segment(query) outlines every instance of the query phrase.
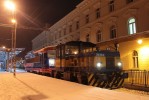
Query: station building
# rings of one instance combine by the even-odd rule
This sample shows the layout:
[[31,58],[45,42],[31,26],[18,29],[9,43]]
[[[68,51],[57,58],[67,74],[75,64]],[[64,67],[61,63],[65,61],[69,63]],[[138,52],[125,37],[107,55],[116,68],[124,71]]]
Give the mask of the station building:
[[83,0],[81,3],[76,6],[76,8],[63,18],[61,19],[47,30],[44,31],[32,40],[32,43],[33,51],[37,51],[41,49],[46,48],[49,46],[57,45],[60,44],[65,43],[69,41],[86,41],[91,42],[97,44],[97,48],[100,50],[118,50],[120,53],[121,58],[123,65],[123,69],[125,70],[129,69],[142,70],[149,70],[149,0]]

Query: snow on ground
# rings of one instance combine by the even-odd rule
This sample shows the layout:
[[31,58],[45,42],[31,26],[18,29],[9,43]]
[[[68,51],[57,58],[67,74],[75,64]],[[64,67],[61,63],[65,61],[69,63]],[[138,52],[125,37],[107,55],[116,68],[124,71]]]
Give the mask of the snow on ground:
[[118,91],[125,92],[138,95],[142,95],[149,96],[149,92],[136,90],[124,88],[121,88],[117,89],[114,90]]
[[81,84],[70,82],[49,77],[38,75],[30,73],[17,73],[16,78],[14,77],[12,73],[0,73],[0,100],[149,100],[149,96],[141,95],[137,95],[120,91],[118,91],[103,89],[95,87],[83,85]]

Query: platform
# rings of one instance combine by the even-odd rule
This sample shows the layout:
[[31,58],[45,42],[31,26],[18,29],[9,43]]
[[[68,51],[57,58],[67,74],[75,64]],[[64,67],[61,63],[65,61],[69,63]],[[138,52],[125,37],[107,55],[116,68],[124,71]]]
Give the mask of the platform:
[[66,81],[53,78],[30,73],[17,73],[15,78],[12,73],[7,72],[5,73],[0,73],[0,100],[149,100],[149,96],[131,94],[130,92],[128,93],[119,91],[103,89],[96,87],[88,86],[76,83]]

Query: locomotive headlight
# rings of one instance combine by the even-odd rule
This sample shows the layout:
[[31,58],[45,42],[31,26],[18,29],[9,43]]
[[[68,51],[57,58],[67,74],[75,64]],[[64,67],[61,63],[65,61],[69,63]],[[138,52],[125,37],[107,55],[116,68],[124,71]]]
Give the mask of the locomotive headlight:
[[49,59],[49,66],[54,66],[55,64],[55,59]]
[[74,51],[74,54],[78,54],[78,52],[76,51]]
[[121,64],[123,63],[119,62],[116,64],[120,67],[123,65]]
[[96,66],[99,68],[100,66],[101,68],[101,64],[102,65],[99,61]]

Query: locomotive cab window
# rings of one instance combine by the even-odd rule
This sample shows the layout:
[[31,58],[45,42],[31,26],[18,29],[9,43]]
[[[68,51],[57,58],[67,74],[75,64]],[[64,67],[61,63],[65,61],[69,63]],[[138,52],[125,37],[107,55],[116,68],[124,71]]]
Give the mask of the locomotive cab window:
[[65,50],[65,54],[78,54],[78,50],[77,46],[66,46]]

